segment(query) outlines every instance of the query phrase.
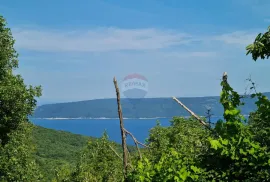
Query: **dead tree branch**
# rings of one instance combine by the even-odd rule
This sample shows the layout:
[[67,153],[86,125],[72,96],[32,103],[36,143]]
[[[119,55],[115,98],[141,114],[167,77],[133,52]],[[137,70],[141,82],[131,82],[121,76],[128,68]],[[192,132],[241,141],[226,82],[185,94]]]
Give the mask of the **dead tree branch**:
[[198,116],[192,111],[187,107],[180,101],[175,97],[173,97],[173,101],[174,100],[180,105],[194,117],[203,125],[207,128],[211,130],[210,126],[206,123]]
[[[121,161],[123,161],[123,157],[122,159],[121,157],[112,146],[109,145],[110,148],[115,154],[120,160],[121,158]],[[133,170],[133,166],[129,163],[128,164]]]
[[114,150],[112,146],[109,145],[110,148],[116,155],[118,157],[122,160],[120,161],[123,161],[123,157],[122,159],[121,156]]
[[125,133],[129,134],[132,138],[133,139],[137,149],[140,159],[142,159],[142,157],[138,144],[142,145],[143,146],[147,147],[147,146],[138,141],[134,136],[134,135],[125,129],[124,128],[125,132]]
[[125,132],[130,135],[133,139],[135,143],[139,144],[147,148],[148,146],[140,142],[135,138],[133,134],[125,129]]
[[131,164],[128,163],[128,158],[130,158],[129,153],[127,146],[126,139],[126,134],[129,134],[132,138],[133,139],[136,146],[137,150],[139,154],[140,159],[142,159],[142,157],[138,144],[139,144],[145,147],[149,147],[148,146],[138,141],[131,132],[127,131],[124,127],[122,110],[120,100],[120,94],[116,78],[115,79],[115,76],[113,80],[116,92],[117,101],[118,109],[118,113],[120,122],[121,136],[122,140],[123,158],[121,158],[119,154],[110,146],[111,150],[113,150],[116,155],[123,161],[123,169],[124,177],[126,180],[128,167],[129,165],[132,169],[133,168]]
[[120,100],[120,94],[116,78],[115,79],[115,76],[113,80],[116,92],[117,101],[118,107],[118,112],[120,123],[121,134],[122,140],[123,156],[123,168],[124,176],[126,179],[127,174],[128,160],[128,154],[126,142],[126,135],[124,127],[123,118],[122,110]]

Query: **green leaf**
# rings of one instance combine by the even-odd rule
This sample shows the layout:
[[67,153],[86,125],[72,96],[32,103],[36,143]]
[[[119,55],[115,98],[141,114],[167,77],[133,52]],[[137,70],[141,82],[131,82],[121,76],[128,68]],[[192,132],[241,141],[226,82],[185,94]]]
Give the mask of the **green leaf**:
[[211,145],[211,149],[212,148],[216,150],[219,148],[220,144],[218,140],[210,140]]
[[222,142],[223,145],[228,145],[229,143],[229,141],[225,139],[223,139]]

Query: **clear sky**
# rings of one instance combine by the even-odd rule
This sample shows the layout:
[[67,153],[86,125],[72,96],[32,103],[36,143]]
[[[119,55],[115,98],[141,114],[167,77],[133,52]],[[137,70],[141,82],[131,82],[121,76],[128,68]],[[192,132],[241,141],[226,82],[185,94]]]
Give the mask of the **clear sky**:
[[220,95],[220,78],[225,70],[228,74],[229,81],[236,90],[243,94],[247,84],[245,80],[250,75],[257,84],[260,91],[270,91],[270,60],[251,61],[251,56],[245,56],[245,47],[251,43],[259,32],[264,32],[270,24],[270,0],[264,0],[177,0],[48,0],[44,1],[32,0],[1,0],[0,9],[1,14],[5,17],[16,41],[16,48],[19,52],[20,68],[16,71],[24,76],[26,84],[43,85],[43,96],[39,99],[40,103],[73,101],[115,97],[113,82],[114,75],[119,81],[132,72],[144,75],[149,80],[149,91],[147,97],[194,96]]

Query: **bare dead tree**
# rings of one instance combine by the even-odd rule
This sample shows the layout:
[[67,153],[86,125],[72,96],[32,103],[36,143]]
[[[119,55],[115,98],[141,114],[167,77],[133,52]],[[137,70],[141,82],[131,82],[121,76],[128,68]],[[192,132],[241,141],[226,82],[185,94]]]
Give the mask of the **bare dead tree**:
[[[123,169],[125,180],[127,175],[128,165],[132,166],[128,163],[129,150],[128,152],[128,150],[126,140],[126,136],[127,134],[131,136],[136,146],[140,159],[142,159],[142,156],[139,147],[139,145],[141,145],[145,147],[149,147],[148,146],[138,141],[131,132],[127,131],[124,127],[123,117],[121,105],[120,100],[120,94],[116,78],[115,79],[115,76],[113,80],[116,92],[117,102],[118,108],[118,112],[120,123],[121,134],[122,142],[123,155],[123,159],[121,158],[123,161]],[[118,157],[119,157],[119,154],[111,147],[110,147]]]
[[120,100],[120,94],[116,78],[115,79],[115,76],[113,80],[116,92],[117,102],[118,108],[118,112],[120,123],[121,136],[122,140],[123,156],[123,166],[124,178],[126,179],[128,167],[128,154],[126,142],[126,135],[124,127],[123,118],[122,110]]

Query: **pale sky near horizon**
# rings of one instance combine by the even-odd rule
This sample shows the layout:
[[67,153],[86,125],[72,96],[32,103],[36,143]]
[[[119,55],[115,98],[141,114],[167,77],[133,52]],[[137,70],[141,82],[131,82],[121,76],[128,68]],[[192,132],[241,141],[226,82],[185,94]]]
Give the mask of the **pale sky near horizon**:
[[43,96],[39,99],[39,103],[63,102],[115,97],[113,82],[114,75],[120,82],[127,74],[138,73],[143,75],[148,79],[149,85],[148,97],[165,97],[178,96],[183,97],[220,95],[220,78],[225,70],[228,74],[229,81],[236,90],[243,94],[247,84],[245,80],[250,74],[258,86],[258,90],[263,92],[270,91],[270,60],[259,60],[255,62],[251,60],[251,56],[246,56],[245,47],[252,42],[258,33],[265,32],[270,23],[270,0],[209,0],[199,1],[191,0],[187,1],[179,0],[138,0],[134,1],[128,0],[49,0],[45,1],[27,0],[23,1],[15,0],[2,0],[0,6],[0,12],[6,19],[16,41],[16,48],[20,55],[18,73],[22,74],[27,84],[42,85],[43,89]]

